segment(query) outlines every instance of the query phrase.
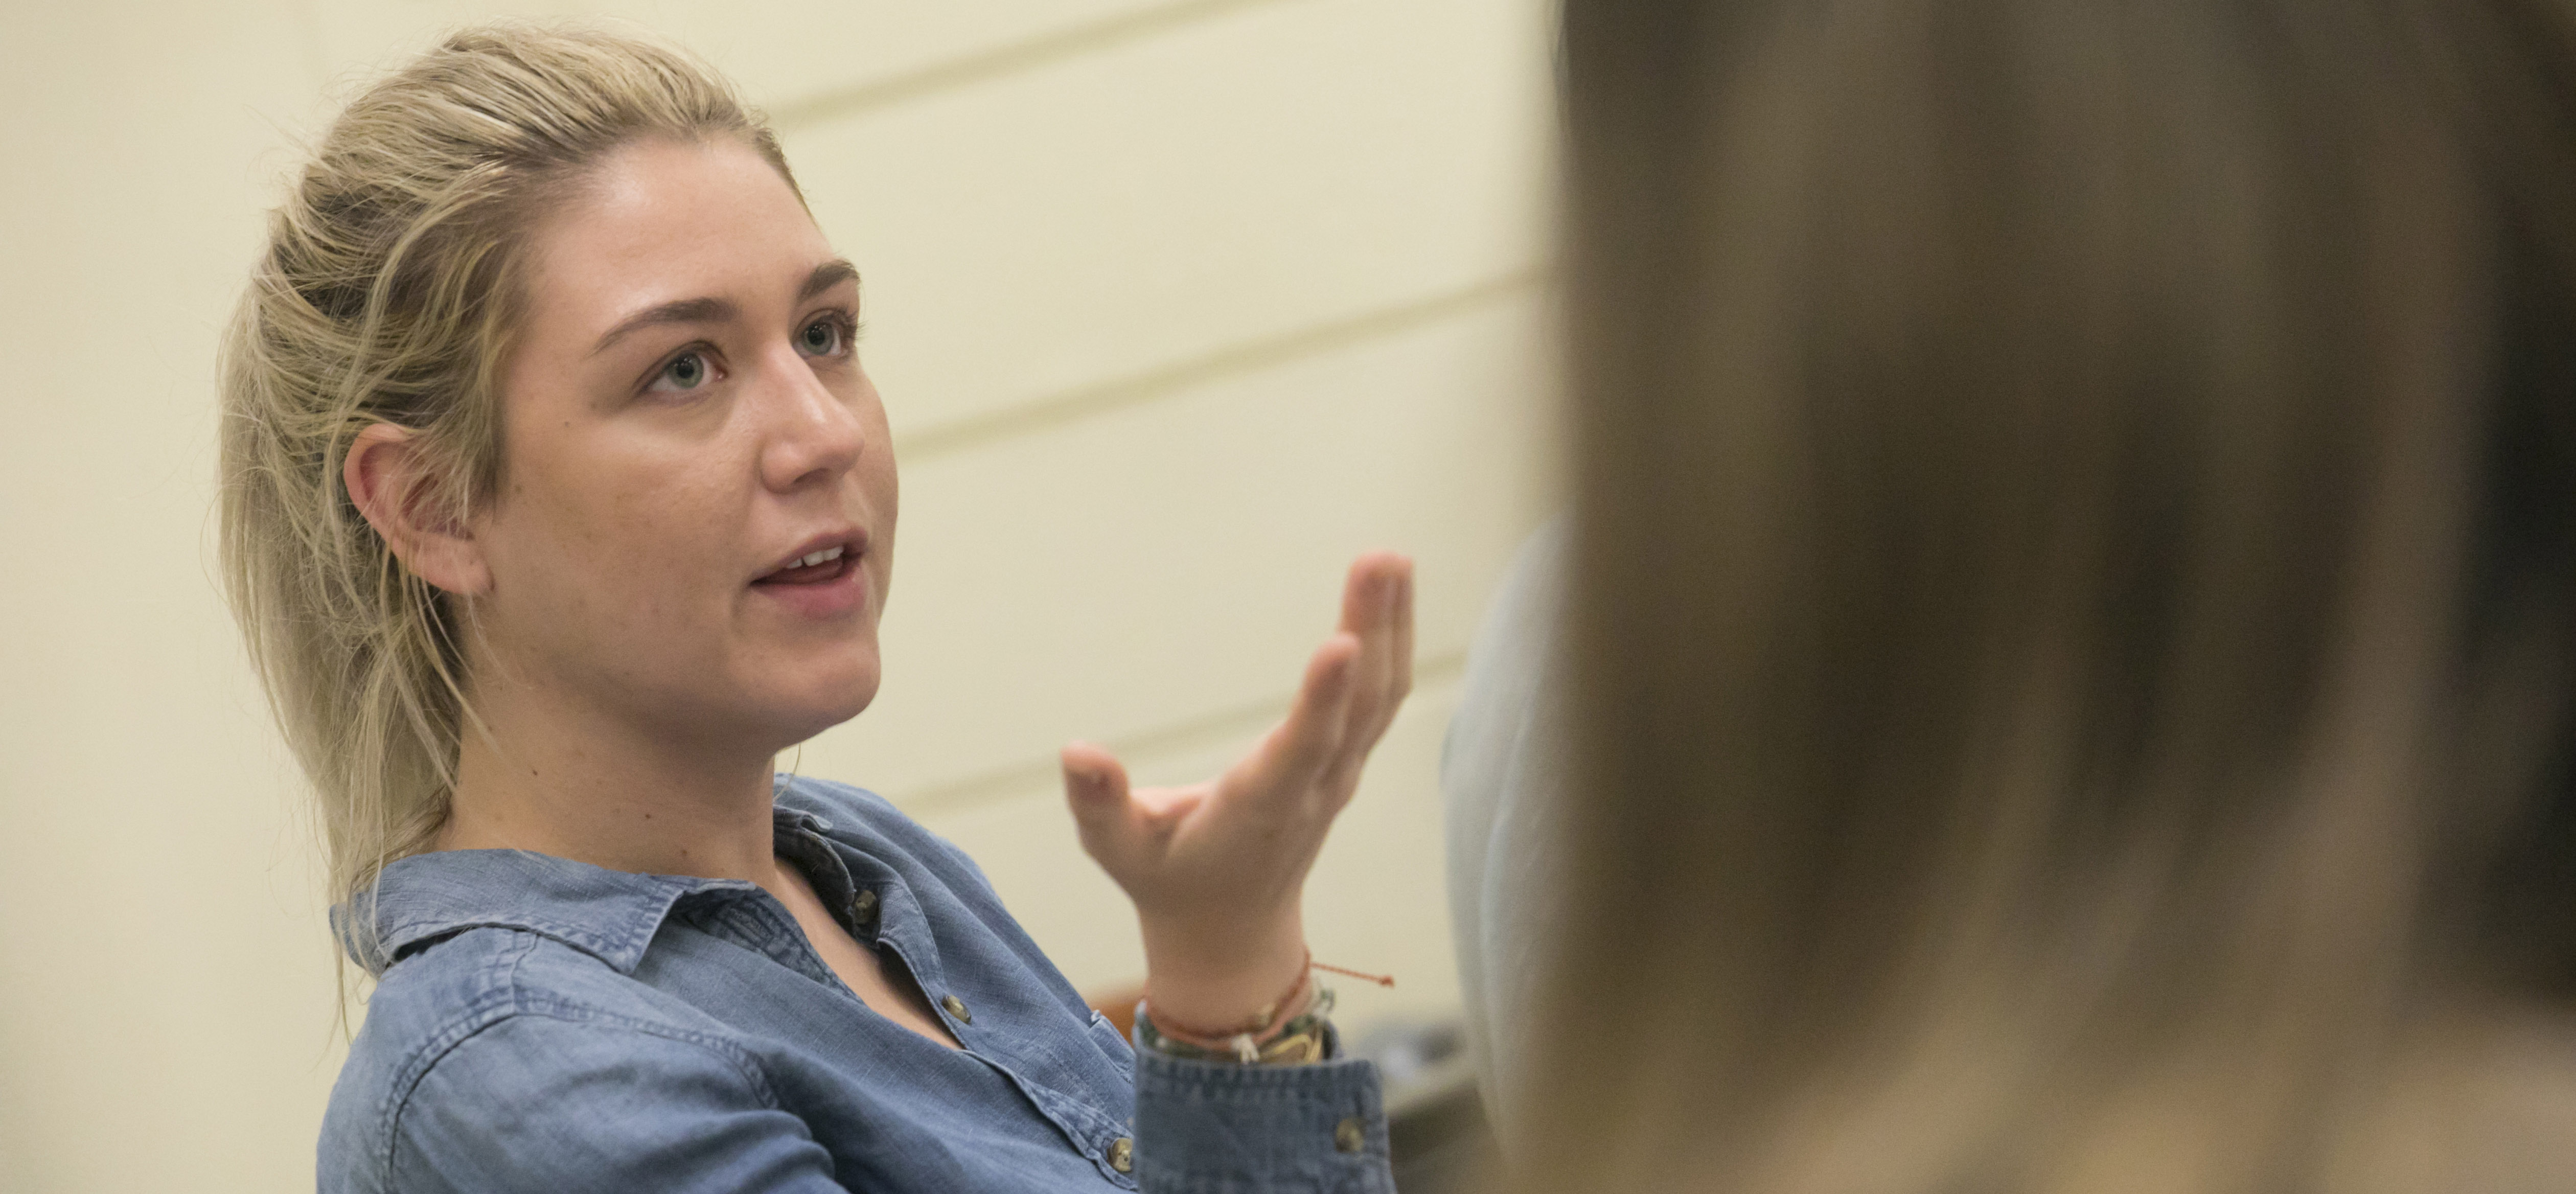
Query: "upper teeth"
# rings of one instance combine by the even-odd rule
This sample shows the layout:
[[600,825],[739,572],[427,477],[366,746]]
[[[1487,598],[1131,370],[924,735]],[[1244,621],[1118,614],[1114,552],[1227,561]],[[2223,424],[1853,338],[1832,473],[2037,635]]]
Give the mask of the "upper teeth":
[[812,567],[821,563],[840,558],[844,553],[843,546],[833,546],[804,556],[793,562],[790,566]]

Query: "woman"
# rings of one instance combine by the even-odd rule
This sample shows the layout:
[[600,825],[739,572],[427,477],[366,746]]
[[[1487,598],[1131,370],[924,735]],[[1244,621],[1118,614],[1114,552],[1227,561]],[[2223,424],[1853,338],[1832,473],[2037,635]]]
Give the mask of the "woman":
[[1877,1192],[2566,1190],[2576,1159],[2576,407],[2576,17],[2555,0],[1878,0],[1862,3],[1570,0],[1565,9],[1572,365],[1580,449],[1570,625],[1572,896],[1519,1119],[1583,1148],[1518,1150],[1529,1190]]
[[1085,847],[1136,900],[1151,972],[1136,1055],[1036,951],[968,861],[872,794],[771,773],[775,752],[861,712],[879,683],[876,626],[889,581],[898,494],[882,405],[855,357],[859,275],[820,236],[773,137],[721,79],[679,52],[605,32],[503,27],[461,33],[365,92],[337,119],[280,210],[232,333],[224,379],[225,542],[238,610],[288,737],[319,793],[344,939],[378,983],[323,1125],[319,1183],[325,1190],[1034,1190],[1240,1186],[1391,1189],[1373,1071],[1337,1053],[1297,919],[1305,870],[1410,682],[1409,565],[1368,556],[1352,569],[1341,628],[1313,658],[1286,722],[1225,776],[1195,788],[1131,793],[1116,759],[1090,746],[1065,751],[1067,786]]

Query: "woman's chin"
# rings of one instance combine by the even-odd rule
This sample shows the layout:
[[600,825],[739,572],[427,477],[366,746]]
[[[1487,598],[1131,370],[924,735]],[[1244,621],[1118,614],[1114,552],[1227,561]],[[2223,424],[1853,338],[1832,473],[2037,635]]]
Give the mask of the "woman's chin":
[[795,691],[778,693],[774,708],[783,732],[792,734],[797,743],[854,718],[871,704],[879,686],[879,672],[871,658],[865,667],[848,669],[840,674],[813,676]]

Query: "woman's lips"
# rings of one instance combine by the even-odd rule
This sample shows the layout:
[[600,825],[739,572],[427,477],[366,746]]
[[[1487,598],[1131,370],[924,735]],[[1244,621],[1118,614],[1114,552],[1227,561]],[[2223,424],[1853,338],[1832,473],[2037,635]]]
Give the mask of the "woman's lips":
[[752,582],[751,589],[782,604],[795,614],[812,619],[838,618],[862,607],[867,599],[868,587],[858,554],[853,553],[816,565],[784,569]]
[[779,585],[802,585],[823,584],[838,579],[856,567],[856,557],[846,553],[812,566],[797,566],[778,570],[753,582],[756,586]]

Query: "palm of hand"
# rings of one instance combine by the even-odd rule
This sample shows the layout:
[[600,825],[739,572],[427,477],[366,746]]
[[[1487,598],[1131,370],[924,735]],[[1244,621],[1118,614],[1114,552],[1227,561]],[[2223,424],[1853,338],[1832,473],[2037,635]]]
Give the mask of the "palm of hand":
[[1123,766],[1104,749],[1078,744],[1062,752],[1068,792],[1085,849],[1135,902],[1146,940],[1153,1004],[1159,1009],[1189,1005],[1257,1007],[1259,998],[1239,993],[1264,989],[1303,965],[1303,936],[1297,907],[1304,880],[1334,818],[1356,790],[1363,764],[1409,691],[1413,634],[1409,560],[1381,552],[1355,562],[1346,585],[1340,626],[1311,659],[1287,718],[1223,775],[1195,785],[1131,790]]

